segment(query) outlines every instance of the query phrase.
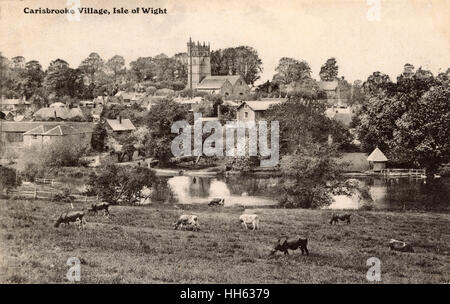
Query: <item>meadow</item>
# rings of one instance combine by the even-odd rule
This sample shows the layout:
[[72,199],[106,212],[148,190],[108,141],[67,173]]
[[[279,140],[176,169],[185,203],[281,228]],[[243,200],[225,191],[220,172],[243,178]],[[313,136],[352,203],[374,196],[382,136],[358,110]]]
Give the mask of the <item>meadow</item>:
[[[249,209],[244,212],[259,214],[262,228],[258,231],[245,230],[238,222],[239,215],[245,210],[242,206],[226,207],[210,207],[203,205],[182,205],[166,204],[143,206],[113,206],[109,209],[112,215],[109,219],[100,215],[88,215],[85,230],[80,230],[74,225],[56,228],[52,225],[60,213],[70,210],[70,206],[66,203],[32,200],[4,200],[0,201],[0,283],[66,283],[67,261],[69,257],[78,257],[81,262],[81,283],[371,283],[366,278],[368,257],[377,257],[381,262],[381,283],[450,283],[450,215],[445,213],[390,212],[378,211],[353,211],[352,224],[328,225],[332,210],[281,209],[272,208],[260,209]],[[277,238],[283,235],[308,237],[310,256],[302,256],[300,251],[291,251],[287,257],[279,252],[272,256],[268,256]],[[174,230],[172,224],[183,212],[199,215],[201,230],[197,232]],[[389,251],[388,243],[391,238],[407,241],[413,245],[415,253]],[[75,209],[89,206],[77,203]]]

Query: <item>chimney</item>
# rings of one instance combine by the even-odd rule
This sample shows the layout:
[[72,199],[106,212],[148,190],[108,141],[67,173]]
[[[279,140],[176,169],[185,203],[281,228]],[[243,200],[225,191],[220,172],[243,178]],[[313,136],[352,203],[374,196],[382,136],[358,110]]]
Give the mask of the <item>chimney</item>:
[[57,114],[55,109],[54,114],[54,118],[56,119],[57,118]]
[[120,125],[122,123],[122,119],[120,115],[117,117],[117,119],[119,122]]
[[217,106],[217,114],[218,120],[220,120],[221,114],[221,106],[219,103]]

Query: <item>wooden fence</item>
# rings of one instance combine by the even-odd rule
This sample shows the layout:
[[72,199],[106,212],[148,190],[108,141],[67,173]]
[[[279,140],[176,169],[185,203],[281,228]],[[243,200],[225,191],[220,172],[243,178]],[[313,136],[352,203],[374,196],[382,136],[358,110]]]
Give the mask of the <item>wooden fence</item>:
[[[34,199],[51,200],[57,195],[61,193],[58,191],[51,191],[39,190],[36,188],[33,190],[9,190],[8,195]],[[72,202],[83,203],[90,203],[98,201],[98,196],[92,196],[72,194],[69,197],[73,198]]]
[[385,169],[381,170],[381,172],[383,175],[392,176],[405,176],[422,177],[426,175],[426,170],[424,169]]

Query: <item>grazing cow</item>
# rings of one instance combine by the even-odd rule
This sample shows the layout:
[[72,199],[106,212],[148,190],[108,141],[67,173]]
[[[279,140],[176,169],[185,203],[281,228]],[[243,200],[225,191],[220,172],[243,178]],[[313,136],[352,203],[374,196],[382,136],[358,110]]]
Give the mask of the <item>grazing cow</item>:
[[259,219],[258,215],[254,214],[242,214],[239,218],[240,223],[246,228],[244,229],[249,229],[248,227],[251,223],[253,230],[258,229],[259,229]]
[[84,218],[85,213],[82,211],[70,211],[60,215],[58,219],[56,221],[54,225],[55,227],[59,227],[60,224],[65,223],[67,227],[70,223],[71,222],[80,222],[80,226],[81,230],[86,222]]
[[198,231],[200,228],[198,218],[196,215],[191,215],[183,214],[178,218],[177,222],[174,223],[174,228],[175,230],[179,228],[181,229],[185,226],[188,228],[192,228],[193,231]]
[[350,220],[351,214],[340,214],[334,213],[329,223],[331,224],[340,222],[338,221],[346,221],[347,224],[350,224],[351,222]]
[[210,206],[223,206],[224,204],[224,199],[219,198],[215,198],[211,200],[208,204]]
[[404,252],[414,252],[413,248],[412,248],[411,244],[402,241],[394,240],[396,239],[391,239],[389,242],[389,246],[391,251],[392,250]]
[[272,255],[277,251],[279,251],[284,252],[285,256],[289,254],[288,249],[295,250],[299,248],[301,249],[302,254],[302,256],[305,251],[307,256],[308,254],[309,256],[309,252],[307,248],[307,239],[299,236],[297,236],[293,238],[289,238],[283,237],[278,240],[270,254],[271,255]]
[[105,202],[101,202],[99,203],[95,203],[90,206],[92,207],[87,210],[90,212],[94,212],[96,215],[97,213],[97,211],[103,210],[105,216],[109,216],[110,215],[109,210],[109,206],[112,204]]

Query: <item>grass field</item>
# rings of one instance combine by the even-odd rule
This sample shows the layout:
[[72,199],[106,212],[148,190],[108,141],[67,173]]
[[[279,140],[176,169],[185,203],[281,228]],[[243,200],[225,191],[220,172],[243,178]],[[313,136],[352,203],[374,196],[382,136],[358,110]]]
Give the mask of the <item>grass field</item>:
[[[310,210],[262,209],[246,210],[259,214],[261,218],[261,231],[246,231],[238,224],[238,218],[244,209],[239,207],[220,207],[168,205],[139,207],[111,206],[112,217],[108,219],[100,215],[87,217],[86,229],[80,231],[74,226],[53,228],[54,219],[58,214],[69,210],[68,204],[40,201],[0,200],[0,283],[67,283],[66,273],[69,268],[66,264],[68,257],[78,257],[81,261],[81,283],[366,283],[367,259],[374,256],[381,260],[381,283],[450,283],[450,215],[434,213],[402,213],[355,211],[352,225],[341,224],[332,227],[327,223],[332,211]],[[299,251],[291,251],[291,255],[285,256],[278,252],[275,256],[269,257],[270,250],[277,238],[283,234],[308,236],[310,256],[302,256]],[[172,224],[181,213],[193,213],[198,215],[201,227],[199,232],[173,230]],[[387,244],[391,237],[412,243],[416,253],[390,252]]]

